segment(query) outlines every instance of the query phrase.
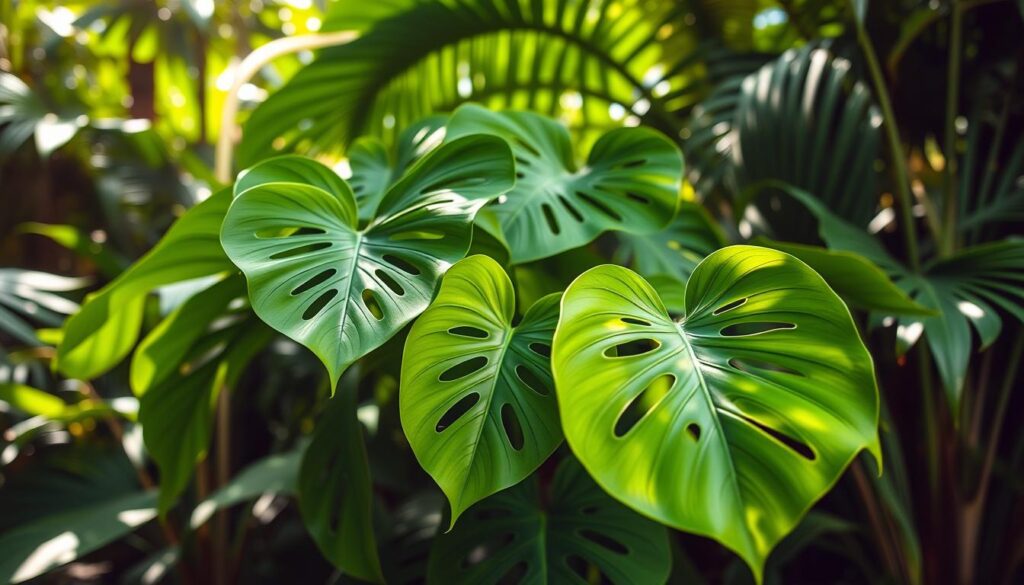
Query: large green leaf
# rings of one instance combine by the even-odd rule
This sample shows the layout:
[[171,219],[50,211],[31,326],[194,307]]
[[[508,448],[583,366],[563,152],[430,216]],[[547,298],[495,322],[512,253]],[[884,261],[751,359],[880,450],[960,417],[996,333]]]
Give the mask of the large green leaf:
[[573,126],[589,131],[583,142],[591,143],[595,134],[629,121],[643,121],[674,135],[690,106],[698,99],[703,70],[695,54],[695,27],[681,25],[689,9],[685,4],[665,2],[578,0],[542,4],[532,0],[470,0],[462,2],[412,1],[394,2],[341,2],[333,4],[324,29],[360,29],[362,37],[346,45],[328,48],[256,109],[246,125],[238,156],[242,165],[252,164],[274,152],[275,140],[283,138],[287,148],[320,151],[343,148],[359,135],[381,135],[388,142],[410,123],[435,112],[448,112],[469,100],[495,109],[526,109],[569,119]]
[[[867,225],[878,205],[875,164],[881,138],[881,117],[874,105],[868,87],[858,79],[848,60],[834,54],[826,43],[822,46],[809,45],[788,51],[744,80],[735,113],[730,146],[737,185],[742,190],[766,180],[784,181],[817,196],[836,214],[859,226]],[[772,226],[786,239],[813,233],[812,217],[776,198],[758,208]]]
[[599,488],[576,461],[570,458],[561,463],[544,495],[533,478],[482,502],[467,512],[466,518],[449,533],[437,536],[428,567],[428,584],[507,583],[577,583],[608,582],[620,584],[665,583],[671,563],[666,529],[618,504]]
[[373,492],[362,426],[356,414],[357,403],[356,388],[347,388],[329,402],[303,458],[299,474],[298,489],[300,509],[306,527],[325,556],[345,573],[366,581],[384,583],[376,543],[372,512]]
[[231,200],[230,190],[220,191],[190,210],[175,223],[157,245],[129,269],[83,304],[81,310],[69,318],[65,325],[63,338],[57,349],[56,368],[66,376],[87,379],[93,378],[115,366],[130,352],[139,336],[145,299],[149,292],[160,286],[233,271],[233,267],[221,248],[218,239],[221,222]]
[[[359,230],[355,197],[346,183],[335,175],[325,184],[322,177],[331,170],[311,161],[273,159],[249,171],[268,178],[239,192],[223,223],[222,243],[226,252],[247,277],[253,309],[268,324],[311,349],[327,367],[333,387],[346,367],[390,338],[430,303],[438,277],[469,250],[474,213],[488,200],[512,186],[513,163],[507,145],[495,137],[471,136],[446,144],[418,161],[382,198],[375,219]],[[260,170],[266,165],[288,166],[295,178],[280,180]]]
[[515,188],[496,201],[492,209],[498,218],[510,247],[512,262],[519,263],[540,259],[587,244],[606,230],[653,232],[664,226],[675,214],[682,171],[682,158],[678,149],[666,138],[653,130],[642,128],[624,128],[613,130],[602,136],[593,147],[585,165],[576,167],[569,134],[565,127],[551,119],[529,112],[494,112],[468,103],[454,113],[448,125],[448,139],[475,133],[495,134],[509,142],[517,163]]
[[512,325],[516,305],[512,282],[495,260],[478,254],[453,265],[445,277],[436,300],[414,324],[405,344],[399,397],[402,426],[420,464],[429,472],[450,499],[452,525],[470,505],[527,477],[554,451],[562,439],[550,366],[550,346],[558,316],[559,294],[547,295],[530,308],[517,326]]
[[877,433],[878,403],[872,361],[844,304],[818,275],[794,257],[771,249],[734,245],[711,254],[695,270],[686,285],[684,319],[671,319],[654,289],[637,274],[618,266],[601,266],[584,273],[566,290],[553,348],[553,369],[567,442],[594,478],[612,495],[642,513],[674,527],[714,538],[738,553],[759,577],[767,554],[831,486],[859,450],[869,448],[880,462]]
[[164,514],[187,485],[196,463],[204,458],[209,445],[215,405],[220,392],[233,386],[250,360],[269,342],[272,332],[246,310],[231,309],[233,302],[245,294],[240,277],[232,276],[189,298],[153,330],[141,344],[132,363],[131,379],[135,392],[140,395],[139,421],[142,425],[145,445],[161,471],[159,509]]
[[136,475],[129,460],[119,451],[101,451],[93,447],[64,445],[48,448],[33,456],[29,466],[9,476],[0,491],[0,583],[21,583],[84,556],[132,532],[156,516],[156,493],[140,491]]
[[291,495],[296,494],[300,463],[305,452],[305,444],[287,453],[271,455],[251,464],[233,477],[231,481],[217,490],[199,504],[192,512],[189,522],[189,526],[193,531],[206,523],[216,512],[242,502],[255,499],[263,494],[280,494]]

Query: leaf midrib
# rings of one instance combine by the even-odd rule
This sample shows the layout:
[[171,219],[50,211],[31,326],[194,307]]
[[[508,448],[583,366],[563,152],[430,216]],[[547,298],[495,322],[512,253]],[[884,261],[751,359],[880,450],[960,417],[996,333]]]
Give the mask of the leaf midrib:
[[[732,480],[730,484],[738,503],[742,505],[744,501],[738,485],[738,477],[731,449],[726,439],[725,432],[720,423],[717,403],[713,400],[710,389],[707,384],[699,361],[688,338],[685,328],[685,323],[680,322],[676,324],[676,329],[690,359],[703,395],[712,412],[712,418],[718,440],[724,452],[728,453],[727,459]],[[747,545],[757,554],[757,550],[752,540],[749,528],[745,520],[739,522],[743,527],[743,531]]]

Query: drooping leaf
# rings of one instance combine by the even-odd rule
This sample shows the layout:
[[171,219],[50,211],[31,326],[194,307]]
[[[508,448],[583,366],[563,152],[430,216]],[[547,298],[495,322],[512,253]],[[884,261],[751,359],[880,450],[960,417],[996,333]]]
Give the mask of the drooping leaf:
[[[328,185],[311,180],[262,182],[239,192],[225,219],[222,236],[223,248],[247,277],[253,309],[268,324],[311,349],[327,367],[333,386],[348,365],[388,340],[430,303],[438,277],[453,263],[464,256],[469,247],[474,213],[488,200],[511,187],[512,161],[507,145],[494,137],[474,136],[449,143],[425,156],[391,187],[381,201],[376,218],[360,231],[355,198],[346,183],[335,175]],[[290,165],[298,177],[310,172],[315,162]],[[288,165],[295,159],[278,160],[263,164]],[[322,166],[315,177],[330,171]],[[261,164],[249,172],[260,174]]]
[[570,458],[561,463],[547,494],[542,495],[535,477],[481,502],[466,512],[465,518],[448,533],[437,536],[429,562],[427,583],[570,583],[607,582],[623,584],[663,583],[668,577],[671,561],[666,528],[631,511],[612,499],[598,487],[577,462]]
[[155,247],[115,280],[87,300],[79,311],[70,317],[64,327],[64,336],[57,350],[55,365],[60,372],[69,377],[91,379],[114,367],[130,352],[139,336],[145,299],[149,292],[160,286],[228,272],[235,270],[222,250],[218,240],[221,222],[231,200],[230,190],[222,190],[188,211],[171,228]]
[[663,227],[675,214],[682,171],[681,153],[667,138],[652,130],[644,128],[624,128],[613,130],[602,136],[593,147],[584,166],[576,166],[568,130],[555,121],[530,112],[493,112],[468,103],[453,114],[448,125],[448,138],[486,132],[501,137],[509,143],[517,162],[515,187],[497,201],[491,209],[497,216],[510,247],[512,262],[521,263],[544,258],[587,244],[604,231],[613,230],[649,233]]
[[334,3],[326,21],[336,29],[361,29],[361,38],[342,46],[327,48],[257,109],[247,123],[239,153],[240,164],[250,165],[273,153],[275,139],[285,138],[285,149],[316,153],[345,147],[359,135],[380,135],[388,144],[404,128],[425,115],[449,111],[470,100],[495,109],[527,109],[553,116],[564,116],[588,134],[583,141],[591,144],[595,135],[635,117],[674,135],[697,96],[703,72],[694,51],[694,28],[680,25],[687,7],[681,4],[631,1],[613,4],[597,0],[578,0],[542,5],[530,0],[474,0],[463,2]]
[[0,583],[21,583],[83,556],[130,533],[156,516],[156,492],[141,492],[132,466],[122,453],[110,453],[88,448],[63,447],[54,453],[44,453],[42,461],[33,461],[34,467],[10,478],[0,489],[0,564]]
[[550,369],[550,343],[558,317],[559,294],[547,295],[530,308],[516,326],[512,325],[516,304],[512,283],[502,268],[487,256],[472,256],[454,265],[445,276],[435,302],[416,320],[406,341],[399,394],[402,425],[417,459],[447,495],[452,509],[451,522],[474,503],[525,479],[556,449],[562,438]]
[[1024,240],[1012,239],[975,246],[927,266],[924,275],[903,274],[897,282],[917,302],[940,313],[930,317],[904,317],[899,320],[899,329],[904,332],[899,349],[906,352],[923,332],[933,356],[953,414],[958,413],[972,350],[971,327],[976,331],[981,341],[980,349],[988,348],[998,337],[1002,328],[1000,309],[1024,324]]
[[642,513],[679,529],[712,537],[739,554],[759,578],[768,553],[830,487],[857,452],[868,447],[880,462],[877,433],[878,401],[871,358],[860,339],[848,309],[817,274],[792,256],[771,249],[733,245],[709,255],[694,271],[685,288],[685,317],[674,322],[651,286],[635,273],[617,266],[601,266],[584,273],[566,290],[553,348],[553,367],[566,441],[590,473],[613,496]]
[[362,426],[356,415],[356,388],[346,388],[330,401],[317,426],[312,440],[302,460],[298,486],[300,510],[306,526],[321,551],[331,562],[345,573],[366,581],[383,583],[375,536],[372,511],[373,493]]
[[272,332],[246,310],[231,310],[232,302],[245,294],[239,278],[229,277],[190,298],[163,321],[141,344],[132,368],[133,389],[140,395],[139,421],[142,425],[145,444],[160,470],[159,510],[164,515],[188,484],[196,463],[204,459],[209,445],[215,407],[219,393],[233,386],[250,360],[269,342]]
[[194,530],[206,523],[216,512],[242,502],[254,499],[264,494],[293,494],[297,492],[297,486],[300,462],[304,453],[304,448],[298,448],[287,453],[271,455],[251,464],[232,478],[230,482],[220,488],[196,506],[191,515],[189,523],[190,528]]
[[0,271],[0,330],[29,345],[39,345],[40,341],[30,323],[35,322],[52,327],[59,326],[66,315],[72,314],[79,308],[78,304],[54,293],[72,291],[84,288],[90,280],[83,278],[70,278],[43,272],[3,267]]
[[68,411],[68,405],[60,398],[43,390],[23,384],[10,382],[0,382],[0,401],[5,403],[27,415],[34,416],[40,416],[48,418],[57,418],[63,416]]
[[62,246],[73,251],[81,257],[90,259],[104,275],[111,278],[115,277],[122,272],[127,265],[127,261],[100,243],[92,240],[86,233],[71,225],[58,225],[33,222],[29,222],[18,225],[18,233],[39,235],[50,239]]

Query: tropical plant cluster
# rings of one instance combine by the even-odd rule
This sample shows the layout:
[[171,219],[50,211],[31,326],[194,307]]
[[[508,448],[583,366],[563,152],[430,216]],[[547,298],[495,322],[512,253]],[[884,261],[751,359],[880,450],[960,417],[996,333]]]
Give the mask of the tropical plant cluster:
[[183,2],[117,0],[107,3],[5,2],[0,30],[0,179],[4,204],[0,306],[0,581],[16,583],[781,583],[1014,583],[1024,576],[1020,363],[1024,349],[1024,49],[1024,3],[1011,0],[873,1],[861,0],[457,0]]

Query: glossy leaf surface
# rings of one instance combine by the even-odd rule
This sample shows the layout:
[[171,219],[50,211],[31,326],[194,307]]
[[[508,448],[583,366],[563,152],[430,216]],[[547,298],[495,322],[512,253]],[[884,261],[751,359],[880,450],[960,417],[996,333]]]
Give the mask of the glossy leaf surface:
[[522,481],[550,455],[562,440],[550,363],[551,342],[558,316],[559,294],[548,295],[535,303],[516,326],[511,325],[516,305],[512,283],[496,261],[484,256],[472,256],[456,264],[446,275],[436,301],[417,319],[407,339],[402,364],[400,407],[402,425],[419,462],[436,480],[451,502],[453,525],[463,511],[482,498]]
[[510,246],[512,263],[522,263],[547,257],[587,244],[606,230],[653,232],[666,225],[675,214],[682,171],[682,154],[666,137],[650,129],[624,128],[613,130],[602,136],[592,148],[585,164],[577,167],[567,129],[551,119],[529,112],[492,112],[476,105],[465,105],[454,113],[448,125],[448,138],[477,133],[494,134],[509,142],[516,160],[516,183],[513,189],[495,202],[492,208]]
[[777,251],[747,246],[732,246],[713,253],[698,266],[685,286],[685,318],[672,321],[654,289],[635,273],[617,266],[601,266],[584,273],[566,290],[553,350],[553,366],[566,440],[590,473],[612,495],[643,514],[677,528],[715,538],[739,554],[758,576],[771,549],[833,484],[857,452],[868,447],[879,458],[877,431],[878,403],[871,359],[844,304],[817,274],[795,258]]
[[[295,177],[282,180],[273,175],[239,193],[225,218],[222,236],[223,248],[247,277],[253,310],[268,324],[312,350],[327,367],[333,387],[346,367],[390,338],[430,303],[438,277],[469,250],[474,213],[488,200],[511,187],[512,163],[507,145],[493,137],[475,136],[452,142],[426,156],[389,189],[381,201],[376,218],[360,231],[355,197],[347,184],[324,166],[308,161],[288,166]],[[331,173],[328,182],[321,180],[325,172]],[[260,173],[261,164],[249,173]],[[263,164],[282,164],[273,160]]]

